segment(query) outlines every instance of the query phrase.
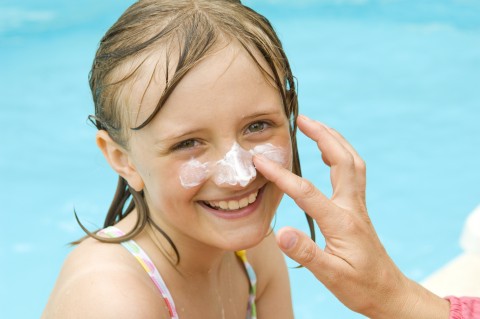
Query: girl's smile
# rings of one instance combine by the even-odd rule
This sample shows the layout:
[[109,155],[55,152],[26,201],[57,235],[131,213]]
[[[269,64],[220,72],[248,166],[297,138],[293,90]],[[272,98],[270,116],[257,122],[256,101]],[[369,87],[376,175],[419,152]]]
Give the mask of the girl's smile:
[[225,219],[235,219],[242,218],[254,213],[258,207],[262,199],[263,190],[265,189],[266,185],[252,192],[247,193],[243,195],[237,195],[236,197],[228,198],[218,200],[200,201],[199,200],[199,204],[210,213],[211,213],[217,217]]

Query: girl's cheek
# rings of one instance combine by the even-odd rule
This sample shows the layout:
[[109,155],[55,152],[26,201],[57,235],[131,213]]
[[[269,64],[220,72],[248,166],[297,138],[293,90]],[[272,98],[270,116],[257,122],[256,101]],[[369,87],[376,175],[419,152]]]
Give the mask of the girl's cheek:
[[203,163],[194,158],[182,164],[179,168],[179,174],[178,172],[180,183],[183,187],[187,189],[198,186],[204,182],[208,178],[209,166],[209,162]]
[[251,151],[253,155],[259,154],[264,156],[270,160],[275,162],[287,168],[291,165],[291,147],[286,147],[276,146],[272,144],[268,143],[266,144],[261,144],[254,147]]
[[[283,134],[271,143],[281,150],[278,155],[282,160],[277,162],[285,168],[290,170],[291,171],[292,170],[293,162],[293,153],[292,142],[290,138],[290,134],[289,132],[285,134]],[[275,159],[271,159],[274,160],[275,162]]]

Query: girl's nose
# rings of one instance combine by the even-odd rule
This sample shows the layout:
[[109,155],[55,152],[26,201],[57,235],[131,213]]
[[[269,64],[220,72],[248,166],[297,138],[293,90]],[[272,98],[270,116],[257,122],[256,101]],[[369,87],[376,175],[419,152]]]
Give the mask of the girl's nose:
[[256,170],[253,164],[252,153],[242,148],[238,143],[234,142],[234,143],[230,150],[225,154],[224,158],[216,162],[213,169],[213,174],[212,178],[216,185],[224,187],[233,186],[238,186],[245,187],[256,178]]

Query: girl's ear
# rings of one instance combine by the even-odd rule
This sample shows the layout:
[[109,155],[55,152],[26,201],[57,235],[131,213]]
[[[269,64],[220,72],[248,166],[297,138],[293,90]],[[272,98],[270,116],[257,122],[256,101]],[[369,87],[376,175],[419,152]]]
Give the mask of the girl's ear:
[[96,135],[96,142],[110,166],[121,176],[127,181],[129,186],[133,188],[135,191],[139,192],[144,189],[144,184],[143,180],[133,164],[130,160],[130,158],[126,150],[114,141],[105,130],[99,130]]

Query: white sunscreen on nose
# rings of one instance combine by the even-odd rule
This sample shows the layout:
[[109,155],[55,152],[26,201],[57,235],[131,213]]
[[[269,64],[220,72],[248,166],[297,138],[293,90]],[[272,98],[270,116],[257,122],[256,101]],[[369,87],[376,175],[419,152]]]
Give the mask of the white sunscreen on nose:
[[226,154],[224,158],[216,163],[216,170],[214,178],[214,182],[218,185],[227,184],[232,185],[236,185],[238,184],[244,187],[249,184],[250,181],[256,177],[256,170],[253,164],[252,155],[249,151],[244,150],[240,145],[235,142],[230,150]]
[[209,176],[213,176],[213,181],[218,185],[239,185],[244,187],[250,183],[256,176],[256,170],[253,163],[253,155],[261,154],[271,160],[285,166],[287,162],[286,154],[284,150],[271,144],[261,144],[248,151],[242,148],[239,144],[235,142],[230,150],[225,154],[224,158],[212,164],[208,162],[203,163],[193,158],[189,161],[181,166],[180,171],[180,182],[183,187],[188,188],[197,186],[204,182]]

